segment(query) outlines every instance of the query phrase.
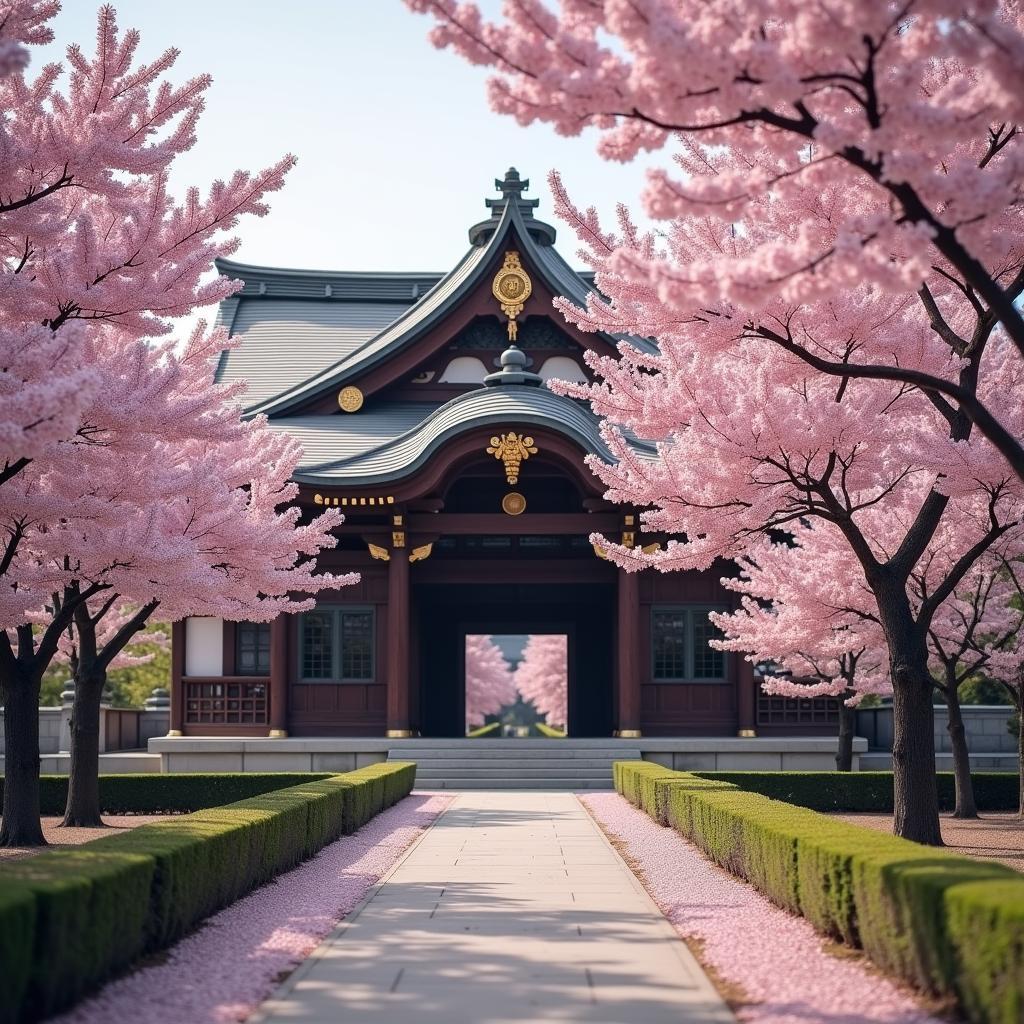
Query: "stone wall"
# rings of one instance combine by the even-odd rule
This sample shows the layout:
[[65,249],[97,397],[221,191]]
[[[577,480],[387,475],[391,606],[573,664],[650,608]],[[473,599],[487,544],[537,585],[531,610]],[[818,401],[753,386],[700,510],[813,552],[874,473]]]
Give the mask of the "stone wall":
[[[968,705],[962,707],[968,747],[972,754],[1011,754],[1017,751],[1016,737],[1009,732],[1008,723],[1014,710],[1011,706]],[[867,738],[869,751],[891,751],[893,739],[893,713],[891,706],[857,710],[857,735]],[[948,713],[945,705],[936,705],[934,727],[936,752],[947,753],[951,751],[951,743],[948,731]]]

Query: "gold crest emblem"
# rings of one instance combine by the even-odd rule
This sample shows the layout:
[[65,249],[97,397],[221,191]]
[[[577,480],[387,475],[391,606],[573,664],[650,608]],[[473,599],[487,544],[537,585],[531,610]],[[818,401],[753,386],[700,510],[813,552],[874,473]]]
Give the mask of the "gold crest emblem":
[[513,491],[503,495],[501,505],[503,510],[507,515],[516,516],[525,511],[526,505],[526,499],[521,493]]
[[347,413],[353,413],[359,410],[362,406],[364,401],[364,397],[360,389],[354,386],[346,386],[338,393],[338,403],[340,408]]
[[509,319],[508,326],[509,339],[515,341],[517,334],[516,318],[522,311],[525,303],[532,293],[532,281],[521,265],[519,253],[511,250],[506,252],[503,265],[494,278],[492,285],[492,293],[499,303],[502,310]]

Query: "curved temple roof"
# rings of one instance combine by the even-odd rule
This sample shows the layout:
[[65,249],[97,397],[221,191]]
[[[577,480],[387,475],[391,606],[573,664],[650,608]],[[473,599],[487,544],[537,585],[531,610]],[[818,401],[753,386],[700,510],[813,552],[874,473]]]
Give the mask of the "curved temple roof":
[[[296,415],[296,410],[395,356],[444,319],[477,288],[513,233],[523,258],[550,291],[582,305],[593,290],[593,280],[574,271],[554,249],[555,229],[532,217],[537,201],[521,198],[527,184],[513,168],[496,184],[503,197],[487,201],[492,216],[470,229],[471,248],[449,273],[351,273],[259,267],[226,260],[217,261],[221,273],[242,279],[244,287],[221,305],[218,323],[241,343],[223,355],[217,379],[249,381],[247,415],[266,414],[272,429],[286,431],[298,439],[306,450],[296,480],[337,485],[362,485],[395,480],[417,471],[447,438],[481,426],[545,426],[572,438],[584,451],[611,459],[594,414],[582,403],[534,386],[511,384],[474,390],[445,403],[388,401],[383,393],[355,415]],[[630,337],[631,344],[653,348],[650,342]]]
[[[437,408],[419,423],[376,446],[336,460],[313,465],[305,459],[296,479],[302,483],[375,484],[393,481],[407,476],[421,468],[438,449],[452,438],[483,426],[519,426],[546,427],[572,439],[586,452],[611,461],[611,455],[600,434],[598,419],[585,405],[535,386],[513,384],[468,392]],[[340,417],[333,417],[342,429],[345,421]]]

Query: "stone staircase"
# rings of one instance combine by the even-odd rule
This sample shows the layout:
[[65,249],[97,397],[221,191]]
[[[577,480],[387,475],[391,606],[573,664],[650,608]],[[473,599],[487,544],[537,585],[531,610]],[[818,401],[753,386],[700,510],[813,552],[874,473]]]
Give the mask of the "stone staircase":
[[414,760],[417,764],[416,788],[422,790],[530,790],[537,789],[570,791],[612,789],[612,761],[641,759],[641,751],[627,740],[603,739],[419,739],[390,741],[388,760]]

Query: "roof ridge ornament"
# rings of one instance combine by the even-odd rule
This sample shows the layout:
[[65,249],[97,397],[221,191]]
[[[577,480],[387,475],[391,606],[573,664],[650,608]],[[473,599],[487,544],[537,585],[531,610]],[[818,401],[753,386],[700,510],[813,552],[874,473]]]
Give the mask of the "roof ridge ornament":
[[469,228],[469,238],[472,245],[483,246],[494,234],[503,218],[510,208],[516,211],[522,219],[521,226],[539,245],[552,245],[556,237],[555,228],[534,217],[534,211],[540,204],[540,200],[524,198],[522,193],[530,187],[529,178],[521,178],[515,167],[509,167],[504,177],[494,179],[494,186],[501,193],[500,198],[486,198],[484,202],[489,212],[489,218]]
[[502,354],[499,359],[501,370],[488,374],[484,379],[485,386],[490,387],[505,385],[515,385],[540,386],[543,382],[541,376],[526,369],[528,360],[526,354],[512,342]]

